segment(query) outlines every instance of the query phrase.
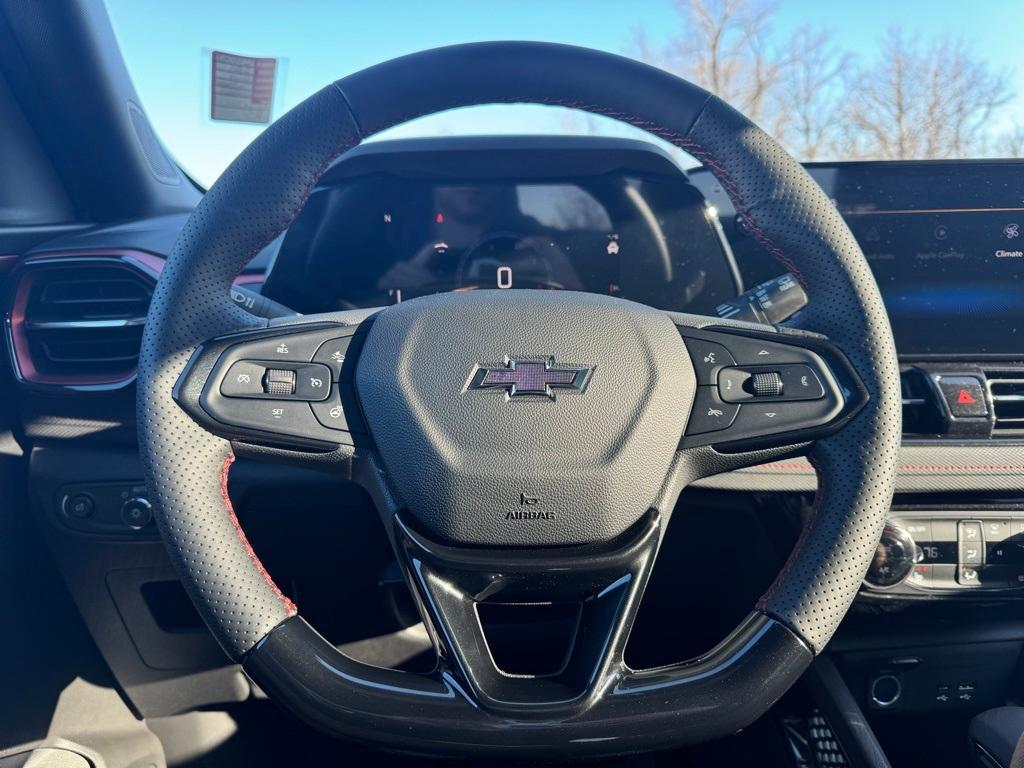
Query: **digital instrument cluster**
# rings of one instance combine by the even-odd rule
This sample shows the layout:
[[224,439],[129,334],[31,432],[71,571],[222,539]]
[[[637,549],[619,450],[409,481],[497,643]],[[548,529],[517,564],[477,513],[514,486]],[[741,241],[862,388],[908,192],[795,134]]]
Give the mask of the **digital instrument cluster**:
[[438,292],[495,289],[575,290],[628,298],[665,309],[710,314],[718,304],[737,296],[737,274],[704,199],[669,158],[653,148],[636,142],[576,139],[572,142],[546,140],[533,146],[493,139],[489,152],[474,151],[472,141],[452,139],[405,142],[344,158],[316,191],[286,235],[265,289],[268,296],[303,312],[383,306]]

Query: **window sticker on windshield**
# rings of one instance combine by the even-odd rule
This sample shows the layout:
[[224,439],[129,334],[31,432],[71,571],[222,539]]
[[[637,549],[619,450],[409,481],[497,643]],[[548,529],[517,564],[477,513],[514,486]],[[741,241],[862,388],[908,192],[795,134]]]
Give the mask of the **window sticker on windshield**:
[[244,122],[258,124],[268,124],[271,119],[278,62],[277,58],[244,56],[220,51],[212,51],[211,64],[211,96],[210,119],[216,121]]

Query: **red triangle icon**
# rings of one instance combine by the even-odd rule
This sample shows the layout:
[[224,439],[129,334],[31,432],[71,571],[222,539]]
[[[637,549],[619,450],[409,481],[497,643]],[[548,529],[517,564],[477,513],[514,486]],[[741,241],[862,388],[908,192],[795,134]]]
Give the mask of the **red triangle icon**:
[[960,389],[957,398],[957,403],[965,405],[972,404],[976,402],[975,398],[965,389]]

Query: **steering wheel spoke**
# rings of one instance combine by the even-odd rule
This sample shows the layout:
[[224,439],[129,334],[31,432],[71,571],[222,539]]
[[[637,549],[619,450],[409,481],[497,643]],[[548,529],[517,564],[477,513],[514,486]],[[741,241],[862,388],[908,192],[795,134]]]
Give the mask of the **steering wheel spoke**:
[[[586,708],[609,683],[617,682],[627,673],[622,653],[655,558],[661,534],[659,515],[653,510],[625,534],[606,544],[544,550],[498,550],[446,546],[413,529],[402,516],[395,517],[395,544],[401,562],[427,620],[431,623],[443,657],[466,683],[478,703],[491,711],[520,711],[541,706],[565,709],[567,714]],[[561,630],[550,634],[538,632],[541,626]]]

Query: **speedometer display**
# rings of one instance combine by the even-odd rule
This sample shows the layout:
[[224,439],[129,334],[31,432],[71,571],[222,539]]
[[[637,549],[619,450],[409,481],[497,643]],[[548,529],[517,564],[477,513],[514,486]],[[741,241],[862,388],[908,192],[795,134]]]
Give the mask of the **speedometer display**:
[[392,173],[371,173],[344,179],[318,190],[288,231],[266,288],[267,295],[302,312],[383,306],[438,292],[495,289],[577,290],[624,297],[667,309],[706,312],[737,293],[737,283],[701,196],[678,171],[674,175],[610,174],[584,178],[458,179],[408,178]]
[[[436,186],[428,190],[405,188],[395,193],[393,200],[381,200],[381,238],[392,252],[411,252],[410,258],[399,258],[377,279],[377,288],[394,301],[436,291],[522,288],[615,291],[618,236],[605,209],[596,199],[575,185],[490,185]],[[406,203],[418,197],[422,201],[411,209]]]

